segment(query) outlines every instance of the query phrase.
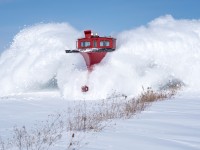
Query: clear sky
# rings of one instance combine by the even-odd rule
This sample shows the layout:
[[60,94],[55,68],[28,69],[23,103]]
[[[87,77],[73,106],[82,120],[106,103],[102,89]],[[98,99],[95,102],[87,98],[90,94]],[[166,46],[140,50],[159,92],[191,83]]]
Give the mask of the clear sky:
[[200,19],[200,0],[0,0],[0,52],[10,45],[15,34],[17,33],[26,25],[30,26],[41,22],[45,23],[54,22],[67,22],[77,29],[79,30],[90,29],[94,30],[100,33],[106,34],[117,33],[129,29],[144,25],[153,19],[157,17],[162,16],[167,14],[171,14],[174,18],[179,19]]

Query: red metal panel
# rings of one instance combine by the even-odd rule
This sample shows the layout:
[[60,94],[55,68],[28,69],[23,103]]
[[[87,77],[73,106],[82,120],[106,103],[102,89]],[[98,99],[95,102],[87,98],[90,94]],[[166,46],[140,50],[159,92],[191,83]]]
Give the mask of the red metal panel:
[[83,56],[86,63],[87,67],[89,71],[93,71],[92,70],[93,65],[100,63],[105,56],[107,52],[88,52],[90,53],[81,52],[82,57]]
[[[78,49],[94,48],[109,48],[114,49],[116,48],[116,39],[112,38],[102,37],[93,37],[91,38],[84,38],[78,39]],[[109,46],[101,46],[100,43],[102,41],[109,41],[110,45],[109,43]],[[84,47],[81,46],[82,41],[83,42],[90,42],[90,46]],[[94,46],[94,41],[97,41],[97,46],[95,47]]]

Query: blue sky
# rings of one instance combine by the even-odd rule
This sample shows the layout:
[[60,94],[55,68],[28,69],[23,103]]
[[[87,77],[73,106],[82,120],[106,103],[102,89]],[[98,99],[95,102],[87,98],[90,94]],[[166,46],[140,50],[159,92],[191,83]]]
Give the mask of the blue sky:
[[77,29],[79,30],[90,29],[94,30],[100,33],[106,34],[117,33],[129,29],[144,25],[153,19],[167,14],[171,14],[174,18],[179,19],[200,19],[200,0],[0,0],[0,52],[7,48],[15,35],[26,25],[28,26],[43,22],[43,23],[56,22],[67,22]]

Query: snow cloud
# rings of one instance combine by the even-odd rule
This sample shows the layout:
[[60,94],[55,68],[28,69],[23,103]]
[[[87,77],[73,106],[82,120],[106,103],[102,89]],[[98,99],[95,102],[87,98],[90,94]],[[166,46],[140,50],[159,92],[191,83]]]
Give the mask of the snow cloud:
[[[104,98],[110,95],[114,92],[121,93],[128,95],[141,93],[142,87],[151,87],[155,89],[159,89],[172,81],[178,81],[184,83],[189,89],[200,89],[200,82],[199,78],[200,74],[200,20],[175,20],[170,14],[153,20],[146,25],[130,30],[118,34],[117,39],[117,48],[115,52],[109,53],[100,65],[97,65],[87,80],[87,71],[82,57],[78,54],[66,54],[63,50],[75,48],[75,40],[83,34],[66,23],[45,24],[41,24],[26,28],[21,31],[16,35],[10,48],[3,53],[0,59],[0,96],[35,90],[39,90],[45,87],[48,87],[52,80],[55,80],[59,90],[64,97],[70,99],[82,99],[80,98],[91,99]],[[86,84],[90,87],[90,91],[86,94],[81,92],[81,86]]]

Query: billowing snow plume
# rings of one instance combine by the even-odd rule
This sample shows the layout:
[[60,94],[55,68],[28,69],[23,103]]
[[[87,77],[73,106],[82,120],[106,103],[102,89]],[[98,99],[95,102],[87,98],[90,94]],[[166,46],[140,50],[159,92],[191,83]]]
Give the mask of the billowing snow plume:
[[50,84],[56,84],[56,77],[59,69],[63,66],[67,67],[67,69],[75,67],[73,64],[73,61],[77,63],[79,59],[79,55],[72,56],[66,55],[64,49],[75,48],[75,43],[76,39],[80,36],[79,32],[69,25],[65,23],[59,24],[41,24],[26,28],[19,32],[15,37],[12,44],[9,49],[4,52],[1,56],[0,61],[0,95],[3,96],[14,93],[24,92],[28,91],[39,90],[48,86],[53,86]]
[[127,95],[140,93],[143,87],[152,87],[158,89],[166,86],[170,82],[174,82],[183,84],[187,87],[191,88],[194,90],[200,90],[200,79],[199,81],[200,73],[200,20],[176,20],[171,16],[166,16],[155,19],[146,26],[144,26],[131,30],[120,33],[117,37],[118,49],[107,59],[107,63],[103,66],[96,67],[96,69],[91,76],[89,84],[93,91],[90,93],[92,94],[96,93],[99,97],[103,92],[105,95],[113,90],[114,91],[127,94]]
[[[95,99],[104,98],[115,92],[130,95],[134,95],[140,93],[143,88],[151,87],[157,89],[163,88],[170,82],[176,82],[184,84],[188,88],[194,90],[200,90],[200,84],[200,20],[175,20],[172,16],[168,15],[154,20],[147,25],[120,33],[117,37],[117,51],[109,53],[100,65],[96,66],[94,70],[88,78],[87,73],[83,59],[80,54],[66,54],[63,50],[68,49],[75,48],[75,42],[77,37],[84,36],[81,32],[74,29],[66,24],[42,24],[27,28],[18,33],[15,38],[13,43],[9,49],[2,54],[0,61],[0,94],[3,95],[34,90],[38,90],[51,87],[52,84],[57,86],[63,96],[68,99]],[[81,93],[81,86],[87,84],[90,89],[88,93]]]

